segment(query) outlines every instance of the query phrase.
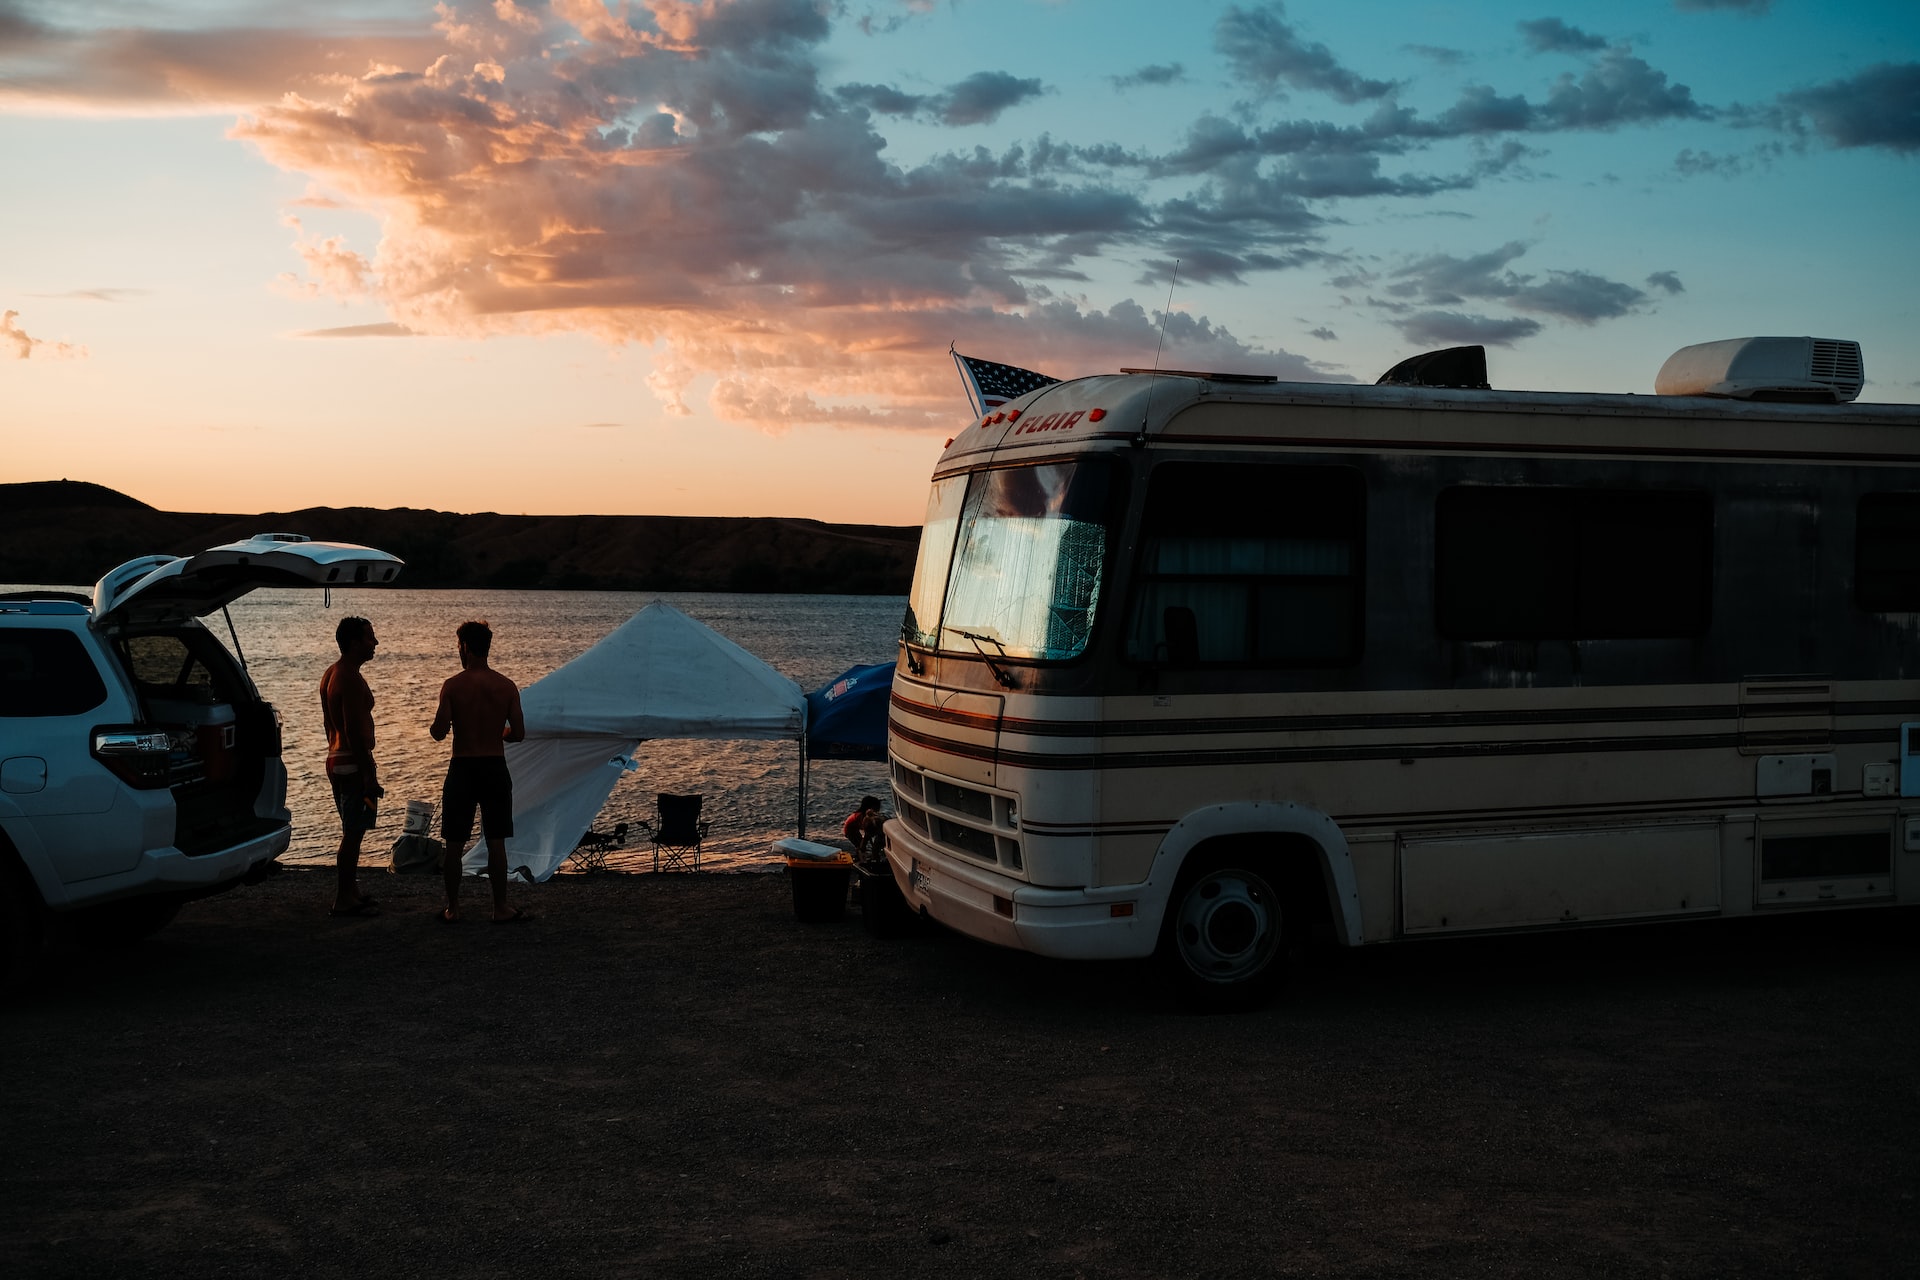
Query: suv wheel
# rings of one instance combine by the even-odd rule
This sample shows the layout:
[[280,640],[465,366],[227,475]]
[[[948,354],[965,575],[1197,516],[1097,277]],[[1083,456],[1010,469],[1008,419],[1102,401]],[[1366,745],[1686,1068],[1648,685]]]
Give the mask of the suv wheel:
[[37,964],[45,948],[46,935],[45,920],[37,895],[21,870],[14,863],[4,840],[0,840],[0,993],[18,989]]

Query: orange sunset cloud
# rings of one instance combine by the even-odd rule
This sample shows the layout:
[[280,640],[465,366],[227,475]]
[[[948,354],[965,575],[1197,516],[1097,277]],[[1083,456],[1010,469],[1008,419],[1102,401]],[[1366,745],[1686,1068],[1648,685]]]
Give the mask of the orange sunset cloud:
[[[306,175],[333,200],[379,218],[379,246],[365,258],[337,238],[298,240],[311,293],[378,299],[395,324],[415,333],[450,335],[573,330],[661,347],[652,389],[666,408],[678,408],[695,378],[718,377],[708,405],[718,416],[773,427],[817,421],[928,427],[952,420],[952,372],[926,355],[953,340],[1040,368],[1111,367],[1154,349],[1157,322],[1131,301],[1098,312],[1019,279],[1076,279],[1075,259],[1136,238],[1151,219],[1137,199],[1108,184],[1036,177],[1031,166],[954,153],[908,170],[886,160],[869,111],[823,88],[812,56],[827,20],[809,0],[693,4],[656,0],[611,13],[596,0],[568,0],[537,12],[504,0],[490,8],[439,6],[438,53],[409,67],[382,65],[325,93],[300,90],[250,112],[231,130],[277,166]],[[1324,377],[1298,356],[1252,349],[1208,322],[1178,315],[1168,337],[1185,359]]]

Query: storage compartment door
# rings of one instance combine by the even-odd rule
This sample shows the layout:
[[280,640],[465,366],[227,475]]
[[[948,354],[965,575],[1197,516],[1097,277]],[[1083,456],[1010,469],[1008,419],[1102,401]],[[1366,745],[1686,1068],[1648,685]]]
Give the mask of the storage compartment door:
[[1721,906],[1719,828],[1717,822],[1648,828],[1477,835],[1404,841],[1401,852],[1402,919],[1404,932],[1412,935],[1716,913]]

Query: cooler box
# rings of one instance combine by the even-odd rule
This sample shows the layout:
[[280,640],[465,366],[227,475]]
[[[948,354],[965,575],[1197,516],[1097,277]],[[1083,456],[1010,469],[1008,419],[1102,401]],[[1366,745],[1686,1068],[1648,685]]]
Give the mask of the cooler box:
[[843,918],[854,864],[850,852],[794,837],[775,841],[773,851],[784,858],[792,885],[795,917],[804,922],[829,922]]
[[234,751],[236,715],[232,706],[227,704],[156,700],[148,704],[148,711],[154,718],[182,728],[193,740],[191,754],[198,757],[206,782],[216,784],[232,781],[235,771]]

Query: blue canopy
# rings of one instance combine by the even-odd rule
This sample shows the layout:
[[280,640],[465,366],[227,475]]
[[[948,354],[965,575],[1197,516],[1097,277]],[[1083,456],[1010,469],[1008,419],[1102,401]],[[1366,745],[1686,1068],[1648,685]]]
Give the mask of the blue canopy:
[[806,695],[808,710],[806,746],[809,757],[880,761],[885,759],[889,695],[894,672],[893,662],[853,667],[822,688]]

